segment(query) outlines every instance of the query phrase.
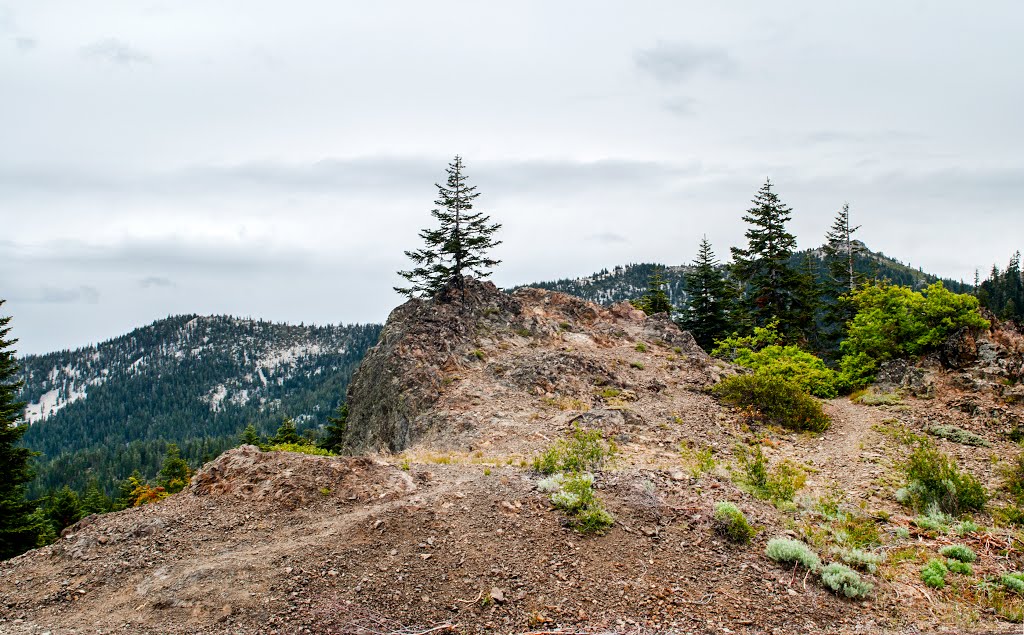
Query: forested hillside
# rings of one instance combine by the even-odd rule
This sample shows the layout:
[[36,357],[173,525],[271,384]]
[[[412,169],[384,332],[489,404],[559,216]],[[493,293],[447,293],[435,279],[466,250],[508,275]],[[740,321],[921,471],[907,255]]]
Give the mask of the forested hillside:
[[[666,283],[664,289],[674,307],[682,307],[687,300],[684,276],[692,268],[688,265],[668,266],[651,263],[641,263],[615,267],[611,270],[605,269],[586,277],[568,278],[545,282],[538,282],[517,287],[535,287],[567,293],[594,302],[606,305],[639,298],[647,288],[650,276],[660,267]],[[856,271],[870,279],[886,280],[892,283],[920,290],[937,281],[943,281],[946,287],[956,292],[968,292],[972,287],[959,281],[948,280],[910,267],[879,252],[870,252],[865,249],[865,253],[857,255]],[[795,252],[790,265],[800,269],[809,254],[812,258],[819,280],[824,280],[827,273],[820,249]]]
[[343,397],[351,373],[379,335],[380,325],[322,326],[295,326],[222,316],[208,317],[190,315],[167,318],[96,346],[19,359],[24,386],[21,398],[29,402],[25,416],[31,425],[22,444],[43,454],[36,461],[37,478],[29,485],[32,496],[66,485],[79,490],[94,479],[109,493],[136,468],[147,478],[157,473],[168,443],[175,442],[194,466],[237,444],[238,435],[249,422],[262,432],[273,431],[285,416],[295,418],[300,431],[322,425]]

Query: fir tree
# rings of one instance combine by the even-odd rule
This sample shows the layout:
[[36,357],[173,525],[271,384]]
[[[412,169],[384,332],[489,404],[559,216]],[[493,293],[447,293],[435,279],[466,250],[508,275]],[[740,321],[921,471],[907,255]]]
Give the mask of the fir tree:
[[100,488],[98,481],[94,477],[88,484],[84,494],[81,499],[81,510],[84,517],[93,514],[102,514],[111,511],[112,503],[110,499]]
[[689,270],[684,275],[685,286],[689,301],[680,321],[680,327],[691,332],[698,344],[706,350],[710,351],[716,339],[723,337],[729,332],[732,294],[723,269],[718,261],[705,235],[701,241],[696,259],[692,262]]
[[[23,383],[17,380],[18,367],[12,347],[18,340],[8,338],[10,317],[0,317],[0,559],[10,558],[36,546],[38,533],[38,523],[32,517],[34,506],[26,500],[24,485],[33,478],[29,463],[32,452],[16,445],[28,427],[21,420],[25,402],[17,401],[16,397]],[[0,299],[0,307],[5,302]]]
[[744,286],[742,303],[754,326],[764,326],[774,318],[778,319],[784,335],[799,331],[800,324],[795,309],[796,296],[801,283],[799,272],[792,269],[789,263],[796,246],[795,236],[786,230],[785,223],[791,220],[791,211],[772,190],[772,183],[767,179],[753,201],[754,205],[743,218],[750,226],[745,233],[748,243],[747,249],[732,248],[733,264],[732,269],[735,276]]
[[864,277],[854,269],[857,258],[865,251],[860,242],[853,239],[853,235],[861,226],[851,226],[849,210],[849,205],[845,203],[837,214],[832,226],[826,236],[826,243],[824,247],[825,260],[829,273],[831,285],[835,290],[834,296],[854,292]]
[[273,437],[269,438],[268,445],[303,444],[303,439],[298,434],[296,430],[296,423],[290,418],[285,418],[280,425]]
[[327,426],[325,428],[325,436],[319,445],[323,448],[335,452],[340,452],[345,448],[346,444],[345,437],[347,430],[348,408],[347,403],[342,403],[338,408],[334,417],[329,417]]
[[490,218],[481,212],[472,212],[473,202],[479,195],[475,186],[468,186],[461,157],[457,155],[448,167],[446,185],[438,185],[438,198],[431,213],[438,222],[436,229],[424,229],[419,233],[425,244],[422,249],[404,252],[415,264],[411,270],[397,272],[412,284],[407,287],[395,287],[396,291],[408,296],[433,296],[451,282],[461,285],[465,271],[480,279],[490,276],[489,269],[501,263],[485,255],[487,251],[501,243],[492,237],[502,225],[490,223]]
[[653,272],[649,277],[647,290],[643,296],[633,304],[645,312],[645,314],[650,315],[663,312],[671,315],[673,309],[668,296],[664,288],[667,283],[663,276],[663,271],[661,267],[656,267]]
[[799,331],[810,349],[816,351],[821,349],[818,325],[818,318],[821,307],[822,288],[817,279],[817,265],[812,255],[809,251],[805,256],[802,269],[798,273],[798,284],[794,298],[794,315],[797,320]]
[[125,479],[118,484],[118,495],[114,502],[113,508],[115,511],[125,509],[134,506],[136,501],[135,491],[146,482],[137,468]]
[[252,423],[249,423],[240,435],[240,445],[253,445],[259,447],[261,446],[261,439],[255,427]]
[[53,526],[55,533],[59,535],[63,529],[72,525],[83,517],[81,505],[78,495],[66,485],[59,490],[51,494],[46,506],[47,514],[49,520]]
[[157,478],[157,485],[164,488],[168,493],[177,493],[188,485],[192,472],[187,462],[181,457],[178,445],[170,442],[167,447],[165,457]]

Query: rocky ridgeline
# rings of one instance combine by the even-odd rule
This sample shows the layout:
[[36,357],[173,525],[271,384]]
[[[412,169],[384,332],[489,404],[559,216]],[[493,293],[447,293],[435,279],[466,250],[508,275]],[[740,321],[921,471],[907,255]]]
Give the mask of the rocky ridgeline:
[[[628,388],[627,372],[608,364],[607,351],[644,342],[669,348],[695,368],[706,370],[713,364],[688,332],[683,332],[665,315],[648,316],[625,302],[606,308],[563,293],[528,288],[505,294],[490,283],[467,278],[462,289],[453,283],[434,299],[413,299],[392,311],[377,345],[369,351],[353,378],[348,391],[349,416],[348,441],[353,450],[382,449],[401,452],[430,434],[434,439],[461,432],[453,428],[449,401],[444,397],[466,392],[458,384],[471,375],[493,393],[495,388],[504,389],[503,401],[533,402],[537,396],[587,398],[595,386]],[[483,419],[489,418],[487,402],[473,406]],[[708,376],[709,381],[717,380],[715,369]]]

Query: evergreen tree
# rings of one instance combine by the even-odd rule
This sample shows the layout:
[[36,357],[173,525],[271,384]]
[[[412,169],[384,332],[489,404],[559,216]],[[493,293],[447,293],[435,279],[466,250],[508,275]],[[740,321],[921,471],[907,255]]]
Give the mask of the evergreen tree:
[[249,423],[243,431],[240,437],[240,445],[253,445],[258,447],[261,446],[261,439],[255,427],[252,423]]
[[725,273],[712,250],[711,245],[705,236],[701,241],[696,259],[691,264],[689,271],[684,275],[686,289],[689,301],[679,323],[681,328],[690,331],[699,345],[709,352],[713,346],[714,341],[728,334],[730,327],[730,319],[732,295]]
[[93,514],[102,514],[111,511],[112,506],[112,502],[108,496],[102,491],[97,480],[91,479],[81,499],[81,509],[83,517]]
[[664,288],[667,283],[664,278],[662,269],[658,266],[649,277],[647,290],[643,296],[637,301],[632,303],[643,311],[648,315],[665,312],[670,315],[674,309]]
[[274,436],[269,439],[268,444],[272,446],[274,445],[295,444],[303,444],[303,439],[298,434],[296,430],[296,423],[290,418],[285,418],[280,425]]
[[347,430],[348,408],[347,403],[342,403],[338,408],[334,417],[329,417],[327,426],[325,428],[325,438],[318,444],[323,448],[335,452],[342,452],[346,446],[345,437]]
[[771,181],[767,179],[753,201],[754,206],[742,217],[750,226],[745,233],[748,243],[747,249],[732,248],[733,264],[732,269],[735,276],[744,286],[742,303],[754,326],[764,326],[774,318],[778,319],[783,335],[790,335],[800,330],[799,318],[795,310],[796,298],[801,282],[799,273],[788,264],[796,246],[795,236],[786,230],[785,223],[791,220],[791,208],[785,205],[773,191]]
[[863,280],[863,276],[854,268],[857,260],[865,251],[861,243],[853,239],[853,235],[861,226],[851,226],[849,210],[849,205],[846,202],[837,214],[832,226],[826,236],[826,243],[824,247],[825,260],[829,274],[834,297],[847,293],[853,293]]
[[500,244],[492,237],[502,225],[490,223],[490,218],[481,212],[472,212],[474,200],[479,196],[475,186],[468,186],[461,157],[457,155],[448,167],[446,185],[438,185],[438,198],[431,213],[440,225],[434,229],[424,229],[419,233],[426,245],[421,249],[404,252],[416,265],[411,270],[397,272],[412,284],[407,287],[395,287],[396,291],[410,297],[418,295],[433,296],[451,282],[461,284],[465,272],[470,272],[478,278],[484,278],[490,275],[489,269],[501,263],[485,255],[488,250]]
[[114,502],[113,508],[115,511],[124,509],[135,506],[136,497],[135,493],[139,486],[145,483],[140,472],[136,469],[125,479],[118,485],[118,495]]
[[[12,347],[18,340],[8,338],[10,317],[0,317],[0,559],[10,558],[36,546],[38,534],[38,523],[31,518],[35,507],[26,500],[24,485],[33,478],[29,463],[32,453],[27,449],[16,446],[28,427],[21,422],[25,402],[15,400],[23,383],[17,380],[18,367]],[[0,307],[5,302],[0,299]]]
[[187,462],[181,457],[178,445],[170,442],[167,447],[165,458],[157,478],[157,485],[164,488],[169,493],[176,493],[181,491],[189,482],[192,472]]
[[819,335],[818,322],[819,311],[822,305],[821,301],[822,289],[817,280],[817,265],[811,253],[807,252],[804,259],[804,264],[798,275],[798,285],[794,299],[794,314],[796,318],[800,333],[810,349],[817,351],[821,350],[821,344]]
[[51,494],[46,505],[47,516],[53,527],[55,533],[59,535],[65,528],[72,525],[83,517],[81,505],[78,495],[66,485],[59,490]]

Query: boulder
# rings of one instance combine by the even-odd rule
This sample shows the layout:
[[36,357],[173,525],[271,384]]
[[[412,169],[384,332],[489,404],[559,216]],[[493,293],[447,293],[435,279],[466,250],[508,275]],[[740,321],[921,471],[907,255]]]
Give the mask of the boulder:
[[943,364],[952,369],[963,369],[974,363],[978,358],[978,345],[973,335],[968,327],[962,327],[948,338],[942,346],[941,355]]

